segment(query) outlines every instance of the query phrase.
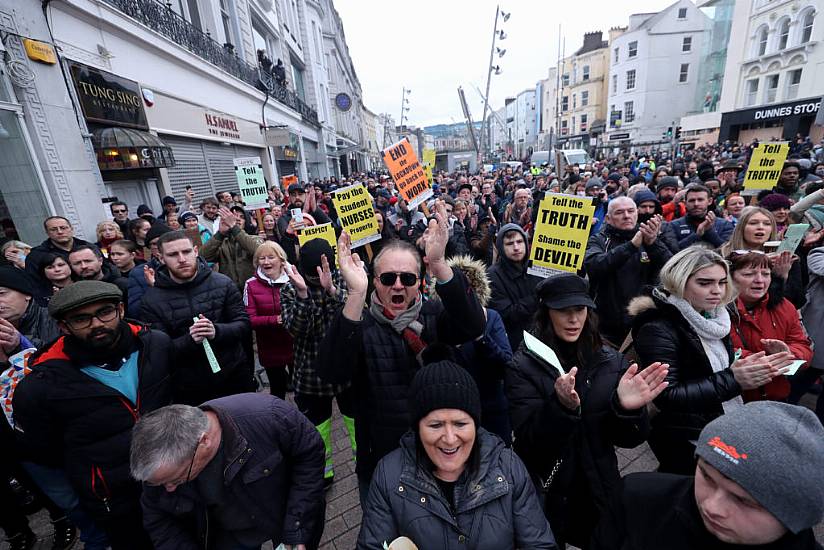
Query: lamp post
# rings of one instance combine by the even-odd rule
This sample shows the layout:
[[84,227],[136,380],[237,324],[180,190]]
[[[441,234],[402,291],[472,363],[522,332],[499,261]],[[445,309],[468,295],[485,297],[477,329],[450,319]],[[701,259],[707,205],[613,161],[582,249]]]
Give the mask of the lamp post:
[[[502,71],[499,65],[493,66],[493,62],[496,51],[496,40],[503,40],[507,37],[503,30],[498,31],[498,24],[499,16],[505,23],[509,18],[512,13],[505,13],[497,5],[493,29],[492,42],[489,59],[487,74],[486,93],[484,95],[484,104],[483,115],[481,121],[481,139],[482,141],[481,154],[488,154],[489,150],[488,126],[487,115],[489,104],[488,100],[492,74],[500,75]],[[506,53],[505,49],[498,48],[497,52],[500,59]]]
[[402,132],[403,130],[404,120],[408,121],[408,116],[406,113],[410,111],[408,95],[411,94],[411,90],[404,87],[402,91],[402,99],[400,115],[399,122],[399,127]]

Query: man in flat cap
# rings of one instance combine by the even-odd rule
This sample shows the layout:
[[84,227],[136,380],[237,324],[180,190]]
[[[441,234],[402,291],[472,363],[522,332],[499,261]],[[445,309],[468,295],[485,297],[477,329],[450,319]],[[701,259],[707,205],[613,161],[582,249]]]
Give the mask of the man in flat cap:
[[40,349],[31,359],[32,372],[19,383],[13,398],[15,425],[21,444],[35,461],[64,469],[85,510],[107,534],[112,550],[153,548],[143,528],[140,503],[141,486],[129,476],[129,454],[132,427],[142,414],[171,404],[170,367],[172,355],[170,339],[166,334],[123,319],[122,293],[114,284],[91,280],[75,283],[57,293],[49,303],[49,313],[57,322],[64,335]]

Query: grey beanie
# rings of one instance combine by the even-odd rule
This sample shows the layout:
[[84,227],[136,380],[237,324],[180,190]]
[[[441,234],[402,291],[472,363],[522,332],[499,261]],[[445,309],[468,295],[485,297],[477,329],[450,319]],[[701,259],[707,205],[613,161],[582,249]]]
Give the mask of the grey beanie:
[[76,282],[67,286],[55,294],[51,299],[48,306],[49,314],[54,318],[60,320],[66,313],[83,306],[101,301],[120,302],[123,296],[122,292],[116,285],[96,280],[85,280]]
[[796,534],[819,523],[824,515],[824,428],[813,413],[804,407],[769,401],[759,401],[746,404],[712,421],[702,430],[697,443],[696,454],[726,477],[738,484],[790,531]]
[[603,188],[604,184],[601,178],[596,176],[594,176],[589,179],[585,185],[585,189],[589,189],[595,187]]

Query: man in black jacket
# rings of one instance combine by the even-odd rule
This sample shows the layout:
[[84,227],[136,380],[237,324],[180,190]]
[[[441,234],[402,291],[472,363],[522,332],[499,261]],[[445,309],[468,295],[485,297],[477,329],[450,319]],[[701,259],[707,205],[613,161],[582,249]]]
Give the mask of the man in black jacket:
[[502,317],[513,352],[517,351],[523,339],[523,331],[534,322],[532,318],[538,306],[535,288],[542,278],[526,273],[529,256],[528,235],[518,224],[510,223],[503,226],[498,233],[496,240],[498,262],[490,268],[488,273],[492,292],[488,307],[497,311]]
[[330,218],[319,208],[315,208],[312,212],[307,212],[306,204],[307,200],[307,187],[302,183],[293,183],[288,187],[289,207],[283,211],[283,215],[278,219],[278,228],[281,239],[280,243],[287,255],[290,264],[298,264],[298,243],[297,232],[305,226],[305,222],[294,220],[292,213],[293,209],[299,209],[310,215],[318,225],[330,222]]
[[323,529],[325,504],[323,492],[323,446],[316,428],[291,405],[271,395],[247,393],[212,400],[197,408],[184,405],[172,405],[145,416],[135,425],[131,451],[131,470],[134,478],[145,482],[142,501],[146,526],[157,550],[182,550],[202,548],[258,548],[267,541],[302,550],[317,548]]
[[[236,284],[226,276],[212,271],[197,253],[197,248],[183,231],[174,231],[163,234],[158,240],[158,250],[164,265],[156,271],[154,287],[148,288],[141,301],[140,318],[170,336],[176,360],[173,381],[175,402],[196,405],[218,397],[254,390],[253,373],[253,359],[246,355],[242,341],[251,333],[251,324]],[[213,352],[213,358],[209,357],[204,344],[207,339]]]
[[51,284],[41,276],[43,265],[50,253],[59,255],[68,263],[69,253],[81,246],[90,243],[74,237],[74,230],[68,219],[61,216],[51,216],[44,221],[44,228],[47,234],[48,238],[30,251],[26,258],[25,267],[27,273],[42,286],[51,289]]
[[436,217],[429,222],[425,242],[427,269],[436,280],[436,289],[439,300],[424,300],[420,291],[423,263],[416,249],[409,243],[399,240],[387,242],[373,262],[374,289],[369,306],[365,311],[368,276],[359,257],[352,253],[349,235],[344,232],[338,242],[338,257],[341,273],[349,291],[343,309],[331,323],[320,346],[317,367],[319,376],[329,383],[337,384],[353,381],[358,407],[355,416],[357,447],[357,471],[363,505],[374,468],[380,459],[398,446],[400,438],[408,428],[407,392],[413,375],[420,367],[422,354],[428,345],[439,343],[458,345],[475,339],[483,334],[485,323],[483,310],[464,275],[447,265],[444,255],[449,236],[448,222],[443,202],[436,203]]
[[624,478],[623,489],[617,492],[594,534],[590,548],[594,550],[627,550],[680,549],[727,550],[755,547],[767,550],[819,550],[812,528],[824,517],[824,486],[820,479],[824,466],[824,430],[813,413],[805,408],[772,401],[755,401],[737,408],[706,425],[696,444],[697,465],[694,477],[657,473],[632,474]]
[[603,229],[589,238],[584,261],[584,267],[590,279],[592,294],[597,307],[600,332],[613,346],[620,346],[626,337],[631,326],[631,320],[626,310],[632,298],[639,295],[645,286],[655,284],[660,270],[673,254],[659,237],[662,223],[662,216],[655,216],[639,225],[636,203],[628,197],[619,197],[610,201]]
[[84,509],[106,533],[113,550],[152,549],[151,543],[142,526],[139,502],[140,488],[129,476],[128,457],[132,427],[141,414],[169,404],[171,400],[169,373],[172,358],[170,340],[166,334],[123,320],[122,294],[116,286],[100,281],[79,281],[62,290],[49,302],[49,313],[57,320],[64,335],[38,351],[31,359],[32,372],[19,383],[13,398],[15,426],[23,450],[36,461],[46,465],[63,467]]
[[124,302],[128,303],[127,297],[128,287],[128,279],[122,276],[115,266],[106,260],[98,247],[90,244],[79,246],[69,253],[69,263],[75,280],[97,280],[114,284],[119,288],[124,295]]

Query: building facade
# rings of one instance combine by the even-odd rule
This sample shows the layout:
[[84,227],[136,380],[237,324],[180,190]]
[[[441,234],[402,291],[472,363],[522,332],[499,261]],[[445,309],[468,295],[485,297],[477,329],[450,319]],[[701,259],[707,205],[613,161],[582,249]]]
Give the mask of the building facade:
[[561,82],[559,89],[559,104],[558,144],[563,148],[586,148],[597,145],[599,137],[603,132],[606,112],[607,81],[609,62],[609,42],[604,39],[601,31],[585,33],[583,45],[572,55],[562,59],[558,68]]
[[695,100],[704,34],[710,25],[710,19],[689,0],[680,0],[660,12],[630,15],[629,27],[610,43],[609,98],[609,120],[606,144],[610,146],[652,146],[671,147],[681,117],[691,111]]
[[539,98],[539,106],[538,111],[540,116],[538,126],[539,127],[537,148],[540,150],[549,150],[553,148],[555,140],[557,136],[556,124],[557,116],[557,93],[559,85],[557,74],[557,67],[550,67],[547,78],[539,81],[536,86],[536,98]]
[[820,70],[824,62],[824,27],[820,19],[824,0],[756,0],[752,2],[736,2],[720,101],[721,119],[718,139],[741,142],[790,139],[799,133],[819,141],[824,135],[824,128],[813,124],[821,103],[822,90],[824,90],[824,71]]

